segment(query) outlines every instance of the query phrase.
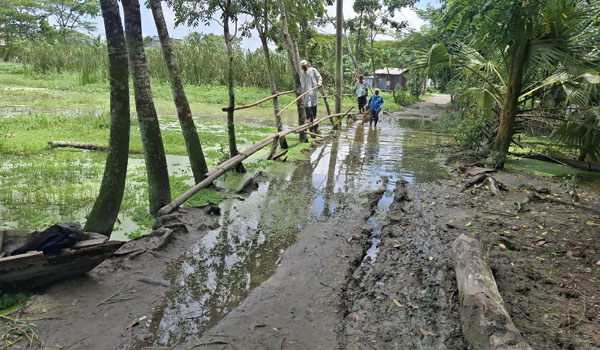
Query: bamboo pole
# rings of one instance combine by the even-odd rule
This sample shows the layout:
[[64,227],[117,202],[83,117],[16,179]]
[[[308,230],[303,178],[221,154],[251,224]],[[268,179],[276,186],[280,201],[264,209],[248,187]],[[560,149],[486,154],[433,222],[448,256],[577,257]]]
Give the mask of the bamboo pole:
[[307,131],[305,133],[312,136],[316,137],[320,137],[322,138],[326,136],[319,134]]
[[[255,102],[246,105],[235,107],[234,110],[238,110],[245,109],[258,105],[274,98],[283,95],[293,93],[296,91],[294,90],[289,90],[291,91],[280,92]],[[221,111],[226,112],[229,110],[229,107],[223,107]]]
[[316,86],[308,90],[300,95],[294,100],[280,111],[278,115],[279,116],[281,116],[285,110],[295,103],[301,98],[308,94],[310,92],[314,90],[319,88],[319,86]]
[[311,127],[333,117],[343,118],[348,113],[339,113],[330,115],[317,119],[312,123],[306,123],[298,127],[282,131],[278,133],[269,136],[221,164],[207,173],[205,179],[191,188],[179,197],[173,200],[159,210],[157,215],[160,216],[167,215],[175,210],[201,190],[209,186],[215,180],[229,170],[233,168],[242,161],[266,146],[272,143],[276,136],[280,138],[292,133],[300,133],[305,131]]

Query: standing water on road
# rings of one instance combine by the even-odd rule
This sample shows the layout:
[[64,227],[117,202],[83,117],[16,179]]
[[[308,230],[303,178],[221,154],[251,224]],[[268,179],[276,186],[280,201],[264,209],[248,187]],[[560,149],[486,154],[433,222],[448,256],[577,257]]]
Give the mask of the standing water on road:
[[210,231],[175,262],[166,272],[165,279],[175,286],[155,308],[147,324],[154,337],[154,345],[172,346],[175,342],[186,340],[203,333],[216,324],[255,288],[271,276],[276,269],[281,252],[294,243],[301,228],[315,221],[336,220],[343,221],[355,212],[366,199],[366,194],[383,186],[387,188],[370,223],[374,233],[373,246],[369,252],[374,259],[377,248],[377,234],[393,199],[393,190],[397,179],[401,177],[411,183],[426,183],[450,177],[448,171],[436,158],[435,147],[448,141],[447,137],[430,131],[425,120],[402,120],[392,116],[385,116],[376,129],[354,122],[330,142],[316,147],[307,159],[290,166],[266,170],[271,174],[260,183],[258,189],[243,197],[230,199],[221,203],[220,227]]

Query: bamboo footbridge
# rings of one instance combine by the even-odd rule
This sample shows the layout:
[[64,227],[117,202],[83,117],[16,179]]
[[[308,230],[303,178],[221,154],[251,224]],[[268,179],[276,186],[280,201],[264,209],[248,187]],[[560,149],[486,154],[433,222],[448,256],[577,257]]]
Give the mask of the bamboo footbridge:
[[[305,131],[323,122],[334,118],[338,118],[333,122],[338,122],[344,117],[350,114],[353,108],[344,113],[331,114],[328,107],[328,115],[296,127],[273,134],[256,143],[207,172],[204,179],[191,188],[179,197],[173,200],[158,211],[158,216],[168,215],[177,209],[184,203],[197,193],[211,184],[222,175],[258,151],[271,144],[272,146],[268,159],[275,159],[283,155],[274,156],[280,139],[290,134],[306,133],[313,136],[322,136],[308,131]],[[287,92],[278,93],[253,103],[243,106],[235,107],[234,110],[239,110],[253,107],[279,96],[286,94],[294,93],[296,91],[285,91]],[[279,116],[285,110],[315,88],[316,87],[298,96],[296,99],[279,112]],[[222,111],[229,111],[229,107],[223,107]]]

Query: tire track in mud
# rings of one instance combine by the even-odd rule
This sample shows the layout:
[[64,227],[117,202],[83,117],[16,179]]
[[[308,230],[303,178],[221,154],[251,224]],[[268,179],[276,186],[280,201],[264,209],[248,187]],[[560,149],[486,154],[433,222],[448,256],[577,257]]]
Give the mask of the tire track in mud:
[[[340,296],[339,316],[341,320],[337,348],[347,350],[381,349],[464,349],[460,326],[456,288],[450,245],[455,236],[445,228],[446,221],[426,207],[440,199],[442,194],[438,189],[434,194],[427,193],[427,186],[411,185],[411,190],[419,194],[415,199],[409,200],[407,183],[401,179],[397,185],[394,199],[382,231],[379,255],[373,264],[355,264],[348,272],[347,283]],[[451,208],[445,214],[450,214]]]

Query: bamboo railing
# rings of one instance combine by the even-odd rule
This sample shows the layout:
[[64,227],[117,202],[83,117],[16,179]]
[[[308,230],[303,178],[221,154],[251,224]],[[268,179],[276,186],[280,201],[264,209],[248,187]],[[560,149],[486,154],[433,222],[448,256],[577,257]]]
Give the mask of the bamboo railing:
[[[265,98],[255,102],[245,105],[236,107],[235,106],[233,110],[240,110],[250,108],[270,100],[274,98],[279,96],[288,94],[296,92],[294,91],[296,90],[292,90],[288,91],[277,93]],[[225,112],[229,111],[229,107],[223,107],[221,111]]]

